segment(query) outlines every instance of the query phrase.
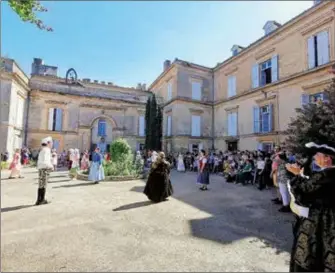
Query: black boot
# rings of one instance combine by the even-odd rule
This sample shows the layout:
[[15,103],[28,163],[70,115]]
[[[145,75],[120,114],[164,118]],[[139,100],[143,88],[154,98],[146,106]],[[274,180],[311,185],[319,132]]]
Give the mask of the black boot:
[[36,205],[40,205],[40,204],[42,200],[42,191],[43,189],[38,188],[37,200],[35,204]]
[[41,200],[40,204],[44,205],[42,204],[48,204],[48,202],[45,198],[45,194],[46,190],[44,187],[42,190],[41,188]]

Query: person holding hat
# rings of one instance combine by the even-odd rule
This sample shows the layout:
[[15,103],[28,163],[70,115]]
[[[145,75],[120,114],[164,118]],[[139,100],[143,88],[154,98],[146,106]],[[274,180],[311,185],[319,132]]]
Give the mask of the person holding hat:
[[[297,221],[294,227],[294,241],[291,255],[290,272],[335,272],[335,148],[324,144],[319,145],[313,142],[306,143],[306,154],[309,154],[309,159],[302,169],[296,164],[287,164],[286,169],[296,176],[289,183],[289,189],[294,202],[291,206],[293,212],[297,214]],[[316,165],[320,167],[319,172],[313,172],[311,166],[313,157]]]
[[46,199],[45,200],[46,187],[48,182],[48,178],[50,173],[54,168],[52,162],[51,149],[53,144],[52,139],[51,137],[47,137],[42,140],[41,143],[42,148],[41,149],[38,156],[37,168],[39,173],[37,201],[36,201],[35,205],[39,205],[46,204],[48,203]]

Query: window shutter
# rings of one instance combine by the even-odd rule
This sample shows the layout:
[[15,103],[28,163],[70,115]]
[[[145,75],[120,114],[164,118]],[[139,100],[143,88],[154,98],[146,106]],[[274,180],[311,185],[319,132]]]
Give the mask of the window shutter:
[[199,115],[197,118],[197,136],[199,136],[200,138],[201,134],[201,118]]
[[307,43],[308,53],[308,68],[310,69],[315,67],[315,59],[314,42],[314,36],[313,36],[309,38],[308,39]]
[[191,144],[187,145],[189,146],[189,152],[193,152],[192,149],[193,145]]
[[62,129],[62,116],[63,110],[58,108],[56,110],[56,118],[55,131],[61,131]]
[[301,106],[305,105],[309,103],[310,97],[308,94],[302,94],[301,97]]
[[254,64],[252,67],[252,88],[256,88],[259,87],[259,66],[258,64]]
[[271,82],[274,82],[278,81],[279,76],[278,71],[279,73],[278,59],[278,55],[274,55],[271,60]]
[[192,116],[191,127],[191,135],[194,136],[195,136],[196,131],[195,128],[196,123],[195,118],[195,116]]
[[172,119],[171,121],[171,116],[168,116],[167,119],[167,136],[171,136],[171,130],[172,128],[171,123]]
[[228,77],[228,90],[227,88],[228,92],[228,98],[232,96],[231,93],[231,77]]
[[53,130],[53,124],[54,112],[54,108],[49,108],[49,113],[48,126],[48,130]]
[[328,63],[329,61],[329,40],[328,31],[324,31],[317,34],[317,42],[318,60],[318,65],[322,65]]
[[203,142],[199,143],[198,148],[198,149],[200,152],[203,148],[203,143],[201,143]]
[[235,96],[237,93],[236,77],[237,76],[233,76],[232,85],[232,96]]
[[259,133],[260,131],[260,108],[257,106],[256,105],[253,109],[254,126],[254,133]]
[[235,113],[232,113],[232,126],[233,124],[232,131],[232,136],[237,136],[237,112],[233,112]]
[[168,84],[168,90],[167,99],[168,101],[172,99],[172,84],[170,81]]
[[139,116],[139,136],[144,136],[145,134],[145,123],[144,116]]
[[198,82],[192,82],[192,99],[197,100],[201,100],[201,84]]
[[228,136],[231,136],[232,132],[231,128],[232,126],[232,115],[230,112],[228,115],[227,129],[228,127]]
[[271,132],[273,131],[273,122],[274,118],[273,113],[273,104],[270,104],[269,106],[269,110],[268,125],[268,131]]

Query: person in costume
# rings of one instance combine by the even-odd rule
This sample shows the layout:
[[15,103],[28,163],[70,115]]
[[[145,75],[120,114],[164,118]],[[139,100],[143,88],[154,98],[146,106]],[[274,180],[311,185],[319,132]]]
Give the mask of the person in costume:
[[70,175],[71,179],[75,179],[77,178],[77,174],[80,166],[79,167],[80,155],[79,149],[73,149],[73,151],[74,152],[70,153],[70,161],[72,162],[71,164]]
[[170,178],[170,163],[165,160],[165,154],[162,152],[160,152],[157,157],[156,161],[153,162],[150,171],[146,185],[144,190],[144,194],[148,197],[148,199],[156,203],[164,201],[173,194],[173,189]]
[[52,163],[54,171],[57,171],[58,160],[58,156],[56,150],[57,149],[52,149],[52,155],[51,153],[52,157]]
[[14,179],[18,177],[19,178],[24,178],[21,175],[21,170],[22,166],[21,161],[20,149],[16,149],[11,163],[9,168],[11,171],[9,178],[10,179]]
[[157,160],[158,154],[156,151],[152,151],[151,156],[151,164]]
[[[318,144],[312,142],[305,144],[310,158],[302,169],[296,164],[287,164],[286,169],[296,176],[289,182],[289,189],[292,196],[292,201],[291,206],[292,210],[297,216],[296,222],[294,228],[294,240],[291,255],[290,272],[335,272],[335,148],[322,143]],[[315,164],[321,168],[317,172],[313,171],[311,166],[312,162],[313,156]]]
[[84,150],[86,151],[84,152],[81,160],[81,165],[80,169],[84,171],[89,169],[89,155],[88,150]]
[[45,198],[46,189],[50,172],[54,169],[52,162],[51,149],[53,144],[51,136],[46,138],[44,138],[41,142],[41,146],[42,146],[38,156],[37,166],[38,172],[38,187],[37,200],[35,204],[36,205],[38,205],[47,204],[48,202]]
[[185,172],[185,167],[183,155],[180,153],[178,156],[177,171],[181,172]]
[[95,184],[98,184],[100,180],[101,181],[105,179],[104,169],[102,164],[103,162],[103,156],[100,152],[100,148],[98,147],[96,147],[96,148],[92,155],[92,162],[90,168],[89,177],[88,175],[88,180],[91,181],[95,182]]
[[208,186],[210,182],[209,177],[210,167],[209,169],[208,159],[204,150],[202,150],[200,151],[199,164],[199,168],[197,180],[197,183],[201,185],[200,190],[204,191],[208,190],[207,186]]

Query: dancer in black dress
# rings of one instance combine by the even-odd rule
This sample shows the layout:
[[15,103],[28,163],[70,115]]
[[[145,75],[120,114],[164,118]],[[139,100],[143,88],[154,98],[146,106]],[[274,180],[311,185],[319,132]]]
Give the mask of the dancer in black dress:
[[147,195],[148,199],[156,203],[163,201],[173,194],[173,188],[170,179],[170,163],[165,160],[165,154],[162,152],[160,152],[157,157],[157,158],[152,164],[146,185],[144,190],[144,194]]

